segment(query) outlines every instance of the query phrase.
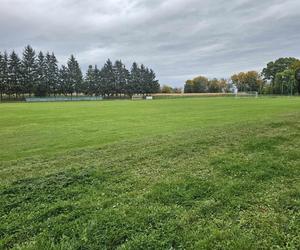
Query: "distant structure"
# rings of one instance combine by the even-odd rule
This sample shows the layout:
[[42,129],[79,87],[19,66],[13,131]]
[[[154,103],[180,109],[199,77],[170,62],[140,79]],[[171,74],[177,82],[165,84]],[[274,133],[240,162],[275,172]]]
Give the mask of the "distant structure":
[[235,94],[237,96],[238,93],[238,89],[236,85],[234,84],[233,83],[231,89],[230,87],[231,92]]

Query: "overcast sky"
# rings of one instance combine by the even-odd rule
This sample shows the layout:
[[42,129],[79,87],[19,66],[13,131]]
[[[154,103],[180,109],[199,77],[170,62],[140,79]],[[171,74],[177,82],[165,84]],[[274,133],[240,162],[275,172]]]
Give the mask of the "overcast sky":
[[70,54],[74,54],[83,68],[86,69],[88,64],[95,64],[102,65],[107,58],[114,60],[121,59],[129,68],[134,60],[144,64],[154,69],[161,83],[176,86],[182,86],[187,79],[200,75],[204,75],[208,77],[228,77],[233,73],[246,70],[260,70],[268,61],[281,57],[289,56],[300,57],[300,0],[148,0],[0,0],[0,51],[6,50],[10,51],[14,49],[20,53],[26,44],[30,44],[37,50],[54,51],[60,63],[64,65]]

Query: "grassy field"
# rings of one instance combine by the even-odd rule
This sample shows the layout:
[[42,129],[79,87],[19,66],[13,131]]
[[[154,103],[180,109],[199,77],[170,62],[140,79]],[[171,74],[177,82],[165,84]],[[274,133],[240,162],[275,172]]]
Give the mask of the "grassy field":
[[0,249],[217,249],[300,249],[300,98],[219,98],[193,98],[147,101],[124,101],[0,104]]

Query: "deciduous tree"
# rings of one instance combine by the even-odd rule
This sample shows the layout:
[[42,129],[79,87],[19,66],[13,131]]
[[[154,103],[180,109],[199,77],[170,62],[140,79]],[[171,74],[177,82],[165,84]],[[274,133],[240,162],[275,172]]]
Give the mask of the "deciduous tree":
[[286,95],[288,94],[293,95],[296,90],[297,92],[297,82],[295,78],[295,74],[294,70],[290,69],[287,69],[282,72],[276,74],[274,85],[274,89],[273,90],[275,94],[279,94]]
[[290,68],[291,65],[298,61],[298,59],[292,57],[289,57],[285,58],[280,58],[273,62],[274,61],[269,62],[266,67],[262,70],[262,74],[265,80],[271,80],[271,84],[274,84],[276,74],[282,72],[287,69]]

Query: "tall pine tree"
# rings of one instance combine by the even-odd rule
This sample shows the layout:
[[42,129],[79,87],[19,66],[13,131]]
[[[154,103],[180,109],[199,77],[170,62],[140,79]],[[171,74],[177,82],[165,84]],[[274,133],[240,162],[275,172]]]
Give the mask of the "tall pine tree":
[[156,76],[153,70],[151,69],[147,71],[147,81],[150,85],[149,89],[149,93],[158,93],[160,90],[160,86],[159,82],[156,78]]
[[47,91],[47,95],[49,95],[54,94],[54,95],[58,94],[60,88],[59,88],[58,84],[59,78],[58,80],[59,75],[58,62],[53,52],[51,55],[48,51],[45,57],[45,66],[46,70],[45,75],[45,82]]
[[15,93],[16,97],[23,93],[22,78],[22,67],[20,59],[17,54],[13,51],[10,55],[9,57],[8,64],[8,94],[9,96]]
[[50,80],[51,92],[55,95],[59,94],[60,88],[58,81],[59,83],[59,74],[58,61],[56,57],[52,51],[52,53],[50,57],[50,74],[51,78]]
[[69,78],[70,84],[74,86],[74,91],[76,92],[77,96],[78,94],[83,92],[83,78],[81,70],[79,65],[77,61],[73,55],[71,55],[71,56],[69,59],[67,64],[68,68]]
[[98,96],[102,95],[103,97],[104,93],[104,89],[103,87],[104,83],[102,75],[102,71],[98,69],[97,65],[96,64],[94,70],[95,86],[93,90],[95,95]]
[[63,64],[59,71],[59,83],[61,87],[61,92],[65,95],[71,94],[71,96],[74,92],[74,84],[70,81],[69,76],[70,76],[68,68],[65,66]]
[[102,79],[101,80],[101,87],[102,91],[101,91],[103,95],[107,95],[109,96],[115,93],[116,93],[115,79],[113,65],[110,59],[108,59],[101,70]]
[[129,74],[129,72],[124,65],[121,60],[117,60],[114,65],[114,73],[115,87],[115,91],[117,95],[120,94],[125,94],[127,82],[128,82]]
[[1,54],[0,52],[0,102],[3,98],[4,93],[5,94],[8,89],[8,57],[6,52],[3,53],[5,54]]
[[139,68],[137,63],[135,62],[134,62],[131,68],[129,82],[127,88],[127,93],[130,97],[131,96],[135,94],[139,94],[141,93],[140,82],[140,68]]
[[89,65],[88,69],[86,73],[85,80],[85,92],[90,95],[91,95],[95,94],[96,90],[96,81],[95,70],[92,65]]
[[46,67],[45,76],[45,81],[46,93],[47,97],[49,94],[50,96],[52,92],[51,89],[52,78],[51,73],[51,56],[49,52],[47,52],[45,58],[45,69]]
[[27,93],[31,96],[31,95],[34,91],[34,88],[36,84],[37,78],[37,72],[36,57],[35,52],[30,45],[26,46],[23,53],[22,64],[23,84],[23,90],[24,94]]
[[142,94],[144,95],[148,93],[151,93],[149,92],[150,90],[150,83],[147,78],[148,71],[146,67],[142,64],[141,65],[139,75],[140,75],[140,79],[139,84],[141,91]]
[[46,74],[47,68],[46,64],[45,57],[42,52],[39,52],[36,63],[37,65],[37,75],[36,84],[34,90],[34,92],[35,96],[39,96],[42,97],[47,95],[48,91],[46,79]]

